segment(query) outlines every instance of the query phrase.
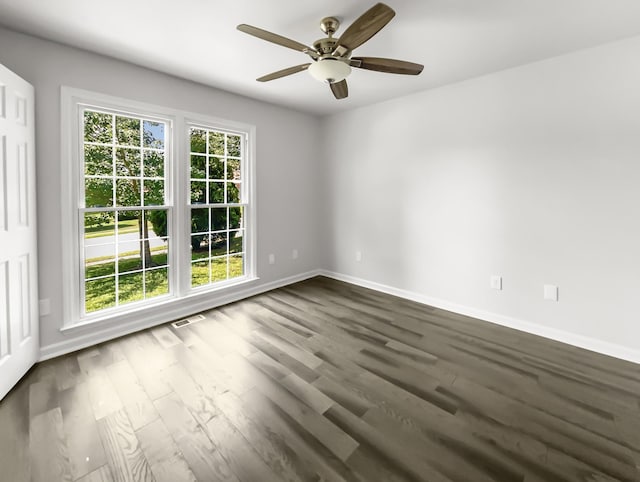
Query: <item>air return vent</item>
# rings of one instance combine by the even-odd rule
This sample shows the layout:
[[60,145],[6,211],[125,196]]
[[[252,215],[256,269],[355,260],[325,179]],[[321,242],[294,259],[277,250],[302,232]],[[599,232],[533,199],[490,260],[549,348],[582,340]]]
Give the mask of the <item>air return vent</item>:
[[191,317],[176,321],[172,323],[172,326],[177,329],[194,323],[205,319],[205,316],[201,315],[196,315]]

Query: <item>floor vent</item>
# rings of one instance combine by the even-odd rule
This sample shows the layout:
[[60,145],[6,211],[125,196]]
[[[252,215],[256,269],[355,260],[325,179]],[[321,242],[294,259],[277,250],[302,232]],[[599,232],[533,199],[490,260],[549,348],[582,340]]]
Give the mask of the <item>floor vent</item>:
[[176,321],[171,324],[175,328],[180,328],[205,319],[205,316],[201,315],[196,315],[191,317]]

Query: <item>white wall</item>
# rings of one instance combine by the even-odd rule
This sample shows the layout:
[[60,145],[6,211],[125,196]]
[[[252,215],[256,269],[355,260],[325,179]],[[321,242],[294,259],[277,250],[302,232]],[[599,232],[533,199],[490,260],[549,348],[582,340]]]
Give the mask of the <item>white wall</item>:
[[[61,334],[60,197],[60,85],[65,85],[257,125],[258,245],[258,272],[262,286],[321,267],[465,311],[503,322],[513,321],[537,333],[561,333],[607,344],[640,353],[640,326],[634,301],[640,291],[640,88],[640,37],[615,43],[322,119],[238,96],[97,55],[0,29],[0,61],[36,87],[40,296],[51,300],[52,314],[41,319],[42,346],[51,354],[91,339],[91,331]],[[560,285],[560,303],[541,300],[543,282]],[[503,275],[504,291],[496,292],[488,288],[491,274]],[[276,253],[277,265],[267,265],[267,253]],[[300,260],[290,260],[290,249],[300,250]],[[363,262],[355,262],[355,250],[362,250]]]
[[[327,158],[328,218],[330,222],[328,266],[331,271],[392,287],[466,311],[528,327],[540,333],[562,333],[601,342],[640,353],[640,321],[637,301],[640,297],[640,60],[640,37],[540,62],[326,118],[324,124],[324,139],[342,139]],[[542,294],[545,282],[560,286],[560,302],[543,301]],[[491,274],[503,275],[504,291],[496,292],[488,288]],[[355,250],[362,250],[363,262],[355,262]]]
[[[103,327],[93,327],[88,330],[64,334],[59,330],[63,323],[62,315],[60,199],[60,86],[64,85],[256,125],[257,132],[258,277],[257,287],[318,268],[321,262],[318,240],[321,230],[315,212],[319,204],[318,165],[317,161],[319,120],[313,116],[238,96],[105,57],[6,30],[0,28],[0,62],[34,85],[36,93],[36,117],[39,251],[39,283],[40,299],[51,299],[52,314],[41,318],[41,343],[46,354],[54,354],[91,339]],[[267,263],[267,253],[275,253],[277,262],[272,266]],[[295,262],[291,258],[292,248],[298,248],[300,256]]]

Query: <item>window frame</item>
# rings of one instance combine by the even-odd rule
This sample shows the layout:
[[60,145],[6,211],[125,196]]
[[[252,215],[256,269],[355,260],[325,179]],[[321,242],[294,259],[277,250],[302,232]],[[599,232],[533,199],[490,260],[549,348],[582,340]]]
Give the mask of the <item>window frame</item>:
[[[193,299],[218,294],[223,296],[236,287],[258,279],[256,272],[255,144],[255,126],[214,117],[63,86],[61,90],[61,220],[62,248],[63,330],[110,320],[125,319],[128,315],[150,310],[160,305],[175,305],[177,309],[183,300],[193,304]],[[80,216],[84,214],[84,171],[82,166],[84,139],[82,114],[85,108],[166,122],[165,143],[166,160],[165,165],[165,204],[168,210],[168,233],[170,244],[168,263],[170,269],[168,294],[90,313],[83,315],[84,301],[84,257],[80,229]],[[244,197],[244,275],[203,286],[191,287],[190,200],[190,126],[196,126],[241,135],[243,146],[241,190]]]
[[[77,301],[77,305],[79,320],[90,321],[94,318],[101,318],[110,313],[126,312],[131,305],[142,308],[155,302],[174,297],[171,292],[172,282],[171,278],[176,276],[168,276],[169,292],[162,295],[120,305],[118,298],[118,274],[113,275],[116,285],[115,297],[117,306],[89,313],[86,312],[86,264],[85,253],[82,245],[81,218],[90,212],[111,212],[118,213],[128,211],[139,211],[143,212],[161,209],[166,210],[168,219],[168,226],[166,238],[169,242],[169,248],[166,267],[169,274],[175,269],[174,228],[173,176],[174,170],[173,133],[173,120],[169,118],[154,116],[139,112],[126,112],[93,105],[78,103],[78,128],[77,139],[80,157],[74,162],[78,177],[77,181],[78,185],[77,230],[80,270],[78,282],[79,294]],[[86,179],[86,174],[81,168],[81,161],[84,157],[84,149],[87,145],[84,139],[84,114],[86,110],[113,115],[115,120],[116,116],[124,116],[165,123],[165,130],[164,165],[163,169],[164,205],[146,205],[141,195],[140,206],[119,206],[115,198],[112,206],[99,208],[87,207],[86,202],[86,190],[81,187]],[[114,138],[111,146],[114,150],[113,154],[115,157],[119,145]],[[119,253],[115,251],[114,260],[116,267],[120,261]],[[139,272],[144,273],[151,271],[144,266]],[[140,146],[141,164],[144,148]],[[113,172],[112,179],[115,185],[117,178]],[[140,182],[146,179],[141,171]],[[131,274],[138,274],[137,270]],[[114,133],[116,128],[114,123]]]

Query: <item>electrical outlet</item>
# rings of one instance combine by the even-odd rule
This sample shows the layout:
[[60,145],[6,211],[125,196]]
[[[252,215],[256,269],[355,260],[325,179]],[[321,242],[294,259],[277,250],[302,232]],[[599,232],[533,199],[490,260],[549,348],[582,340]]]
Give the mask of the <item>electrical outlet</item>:
[[270,265],[274,265],[275,263],[275,255],[273,254],[269,254],[268,259],[268,261]]
[[544,285],[544,300],[558,301],[559,295],[559,290],[558,286],[554,285]]
[[361,262],[362,260],[362,252],[358,250],[355,254],[355,259],[357,262]]
[[299,255],[299,253],[297,249],[293,249],[292,251],[292,255],[291,256],[293,260],[294,260],[298,259]]
[[495,276],[491,276],[490,283],[491,288],[495,289],[496,290],[502,290],[502,277],[497,275],[493,275]]

